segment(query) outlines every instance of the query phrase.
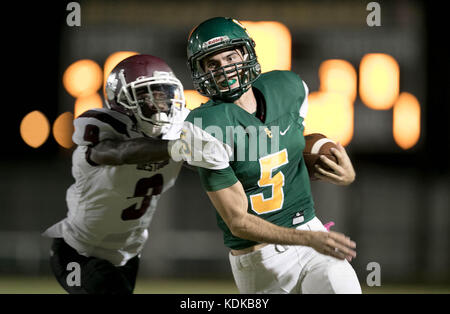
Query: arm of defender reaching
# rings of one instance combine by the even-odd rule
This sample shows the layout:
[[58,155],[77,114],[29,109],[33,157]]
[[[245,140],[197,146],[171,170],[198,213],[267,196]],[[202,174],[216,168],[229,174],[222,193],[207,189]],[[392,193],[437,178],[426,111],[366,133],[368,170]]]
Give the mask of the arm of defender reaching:
[[350,260],[356,256],[355,248],[356,244],[343,234],[335,232],[308,231],[282,227],[273,224],[247,212],[248,202],[242,184],[238,181],[234,185],[220,190],[207,193],[211,201],[232,233],[238,237],[258,242],[267,243],[291,245],[299,245],[310,246],[320,253],[342,259]]
[[150,138],[135,138],[137,139],[119,140],[105,140],[98,143],[98,144],[91,148],[90,155],[90,159],[97,164],[108,165],[136,164],[140,163],[161,161],[169,159],[168,144],[170,141]]

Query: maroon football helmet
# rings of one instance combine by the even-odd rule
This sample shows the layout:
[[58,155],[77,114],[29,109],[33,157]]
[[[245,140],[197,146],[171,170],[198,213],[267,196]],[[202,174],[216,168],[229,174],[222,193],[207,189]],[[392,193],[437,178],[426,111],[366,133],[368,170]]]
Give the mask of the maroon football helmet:
[[171,124],[180,122],[185,104],[183,87],[180,81],[176,78],[171,69],[162,59],[149,55],[141,54],[129,57],[120,62],[111,72],[107,79],[105,87],[105,98],[108,108],[134,116],[137,121],[137,125],[147,136],[157,136],[166,132],[169,128]]

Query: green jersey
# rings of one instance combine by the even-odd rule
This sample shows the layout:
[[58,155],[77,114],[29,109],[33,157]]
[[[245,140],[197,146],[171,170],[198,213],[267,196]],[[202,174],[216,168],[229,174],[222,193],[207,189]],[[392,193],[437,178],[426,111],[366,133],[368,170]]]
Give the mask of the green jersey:
[[[189,147],[191,152],[198,154],[189,163],[198,167],[202,184],[207,191],[215,191],[226,188],[240,181],[248,198],[248,212],[277,225],[291,228],[307,222],[314,217],[314,206],[311,193],[309,176],[303,157],[305,142],[303,135],[305,117],[307,109],[307,98],[308,90],[305,84],[297,74],[289,71],[272,71],[261,75],[252,85],[255,96],[261,105],[258,111],[264,111],[261,119],[233,103],[227,103],[210,101],[191,112],[184,123],[184,131],[201,133],[202,141],[197,148]],[[224,244],[233,249],[242,249],[258,243],[234,236],[218,213],[216,212],[218,225],[224,233]]]

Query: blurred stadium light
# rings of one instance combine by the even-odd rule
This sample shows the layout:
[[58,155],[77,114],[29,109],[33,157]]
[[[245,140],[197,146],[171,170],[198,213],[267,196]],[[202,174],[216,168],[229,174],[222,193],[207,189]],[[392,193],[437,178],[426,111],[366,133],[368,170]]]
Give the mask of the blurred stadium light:
[[87,59],[83,59],[73,63],[68,67],[64,73],[63,78],[63,84],[67,92],[71,95],[76,98],[90,95],[94,93],[99,90],[102,85],[103,80],[102,71],[99,65],[95,61]]
[[57,143],[61,146],[67,149],[71,148],[74,144],[72,140],[72,135],[74,131],[73,122],[73,114],[70,112],[66,112],[58,116],[58,117],[53,124],[53,135]]
[[242,25],[246,28],[248,32],[255,42],[255,49],[261,68],[262,73],[274,70],[291,70],[291,34],[288,28],[280,22],[272,21],[260,21],[256,22],[252,21],[241,21]]
[[348,96],[350,101],[353,103],[355,101],[357,94],[357,75],[356,71],[351,63],[346,60],[338,59],[333,59],[329,60],[322,62],[319,68],[320,91],[327,92],[334,92],[341,93]]
[[102,108],[103,106],[103,101],[101,96],[96,92],[96,93],[89,95],[85,97],[80,97],[76,99],[74,106],[74,117],[76,118],[84,112],[91,109],[98,108]]
[[419,141],[421,128],[420,126],[421,116],[420,111],[421,113],[420,105],[416,97],[410,93],[402,92],[396,101],[393,108],[393,134],[395,142],[403,149],[408,149],[414,146]]
[[399,94],[399,84],[400,72],[398,63],[392,56],[381,53],[371,53],[365,55],[362,59],[360,65],[360,82],[359,89],[361,101],[370,108],[377,110],[386,110],[392,108],[393,105]]
[[184,92],[186,103],[186,107],[191,110],[192,110],[200,106],[201,104],[205,103],[209,100],[207,97],[203,96],[200,94],[195,90],[184,90]]
[[323,133],[329,138],[341,143],[344,147],[349,144],[353,136],[353,121],[354,111],[353,104],[348,96],[342,93],[317,91],[309,93],[308,102],[308,111],[305,129],[305,134],[318,133]]
[[50,131],[50,125],[48,120],[46,116],[41,112],[36,110],[27,114],[22,120],[20,126],[20,133],[22,138],[26,144],[34,148],[37,148],[43,144],[47,139],[49,135]]

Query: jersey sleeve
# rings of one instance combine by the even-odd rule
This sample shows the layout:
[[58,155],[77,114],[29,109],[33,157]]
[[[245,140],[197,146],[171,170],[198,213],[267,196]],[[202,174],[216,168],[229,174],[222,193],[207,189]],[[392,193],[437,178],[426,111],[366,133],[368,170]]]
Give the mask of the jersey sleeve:
[[114,139],[129,136],[126,124],[122,121],[105,112],[98,110],[89,110],[74,120],[74,133],[72,137],[73,142],[79,146],[87,146],[92,147],[104,140],[109,139]]
[[201,183],[205,190],[211,192],[220,190],[231,186],[235,184],[238,180],[232,168],[229,166],[223,169],[217,170],[213,170],[201,167],[197,168],[200,178]]
[[92,166],[99,166],[91,158],[91,149],[100,142],[109,139],[124,139],[129,137],[128,127],[125,120],[117,114],[107,110],[97,109],[87,111],[74,120],[74,132],[72,138],[73,142],[84,149],[84,157],[87,163]]

